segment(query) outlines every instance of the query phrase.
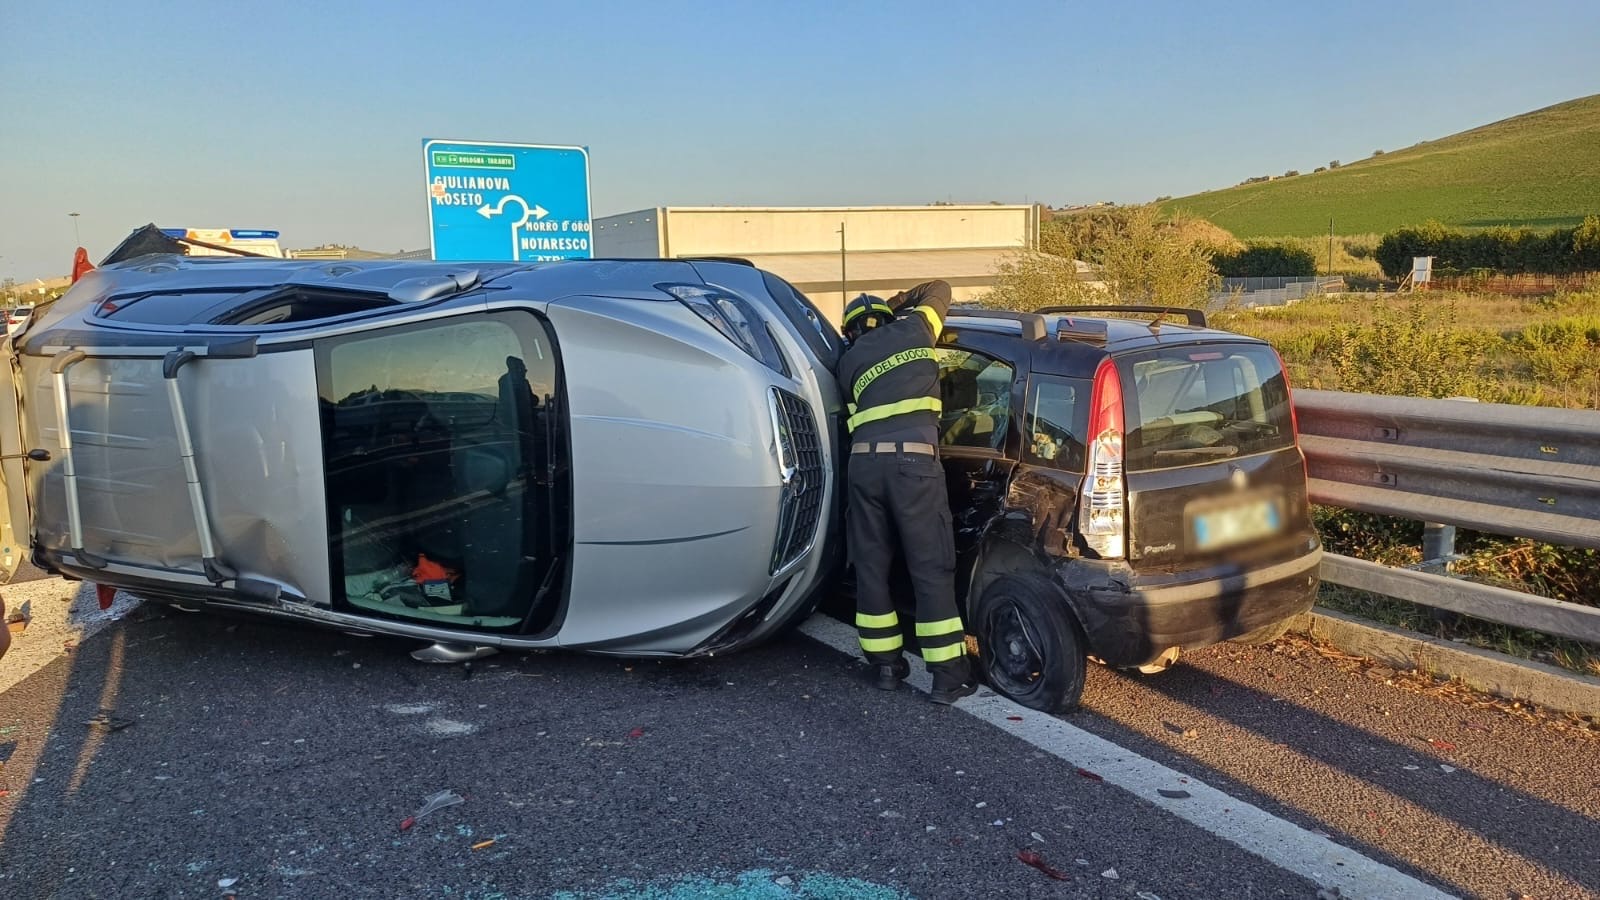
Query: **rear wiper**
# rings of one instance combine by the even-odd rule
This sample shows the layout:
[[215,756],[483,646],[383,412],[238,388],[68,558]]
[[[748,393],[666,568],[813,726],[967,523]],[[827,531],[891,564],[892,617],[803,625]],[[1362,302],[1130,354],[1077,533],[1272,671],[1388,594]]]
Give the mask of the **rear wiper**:
[[1187,454],[1219,457],[1230,457],[1238,454],[1237,446],[1212,446],[1210,447],[1202,447],[1156,450],[1153,455],[1160,457]]

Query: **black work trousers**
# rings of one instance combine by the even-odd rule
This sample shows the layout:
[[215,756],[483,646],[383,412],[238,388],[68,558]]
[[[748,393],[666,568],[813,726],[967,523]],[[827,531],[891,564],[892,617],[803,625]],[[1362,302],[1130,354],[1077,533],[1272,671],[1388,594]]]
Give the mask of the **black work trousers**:
[[916,599],[916,633],[924,660],[939,688],[968,681],[970,671],[965,652],[965,633],[954,596],[955,555],[951,516],[942,466],[934,456],[920,453],[852,453],[848,466],[847,530],[856,577],[857,603],[856,623],[863,651],[870,663],[890,664],[901,658],[903,638],[890,587],[891,569],[898,553],[905,561]]

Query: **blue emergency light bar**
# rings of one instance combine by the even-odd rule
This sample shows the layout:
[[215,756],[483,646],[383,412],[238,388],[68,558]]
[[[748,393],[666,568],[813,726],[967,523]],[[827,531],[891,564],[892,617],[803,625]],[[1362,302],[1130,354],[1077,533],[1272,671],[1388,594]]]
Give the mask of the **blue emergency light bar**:
[[[229,236],[235,239],[276,239],[280,236],[280,232],[275,230],[249,229],[226,229]],[[176,238],[186,238],[192,229],[180,228],[161,228],[162,233],[168,236]],[[209,229],[199,229],[204,231]]]

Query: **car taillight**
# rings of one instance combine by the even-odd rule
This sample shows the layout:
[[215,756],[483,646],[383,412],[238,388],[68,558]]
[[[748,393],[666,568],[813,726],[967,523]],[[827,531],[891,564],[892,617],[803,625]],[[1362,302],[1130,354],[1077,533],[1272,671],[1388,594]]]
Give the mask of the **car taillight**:
[[1277,360],[1284,385],[1286,398],[1290,406],[1292,431],[1295,442],[1298,446],[1299,431],[1297,411],[1294,406],[1292,388],[1287,368],[1284,364],[1280,354],[1274,349],[1274,355]]
[[[1294,445],[1298,451],[1300,447],[1297,409],[1294,405],[1292,388],[1287,368],[1284,364],[1280,354],[1274,349],[1274,354],[1278,361],[1280,372],[1283,379],[1286,399],[1290,406],[1292,435]],[[1299,453],[1302,466],[1302,477],[1308,484],[1309,480],[1309,463],[1303,452]]]
[[1089,548],[1102,558],[1122,558],[1125,554],[1126,500],[1123,447],[1125,422],[1120,377],[1114,364],[1108,359],[1101,362],[1094,376],[1089,423],[1088,467],[1080,497],[1079,530]]

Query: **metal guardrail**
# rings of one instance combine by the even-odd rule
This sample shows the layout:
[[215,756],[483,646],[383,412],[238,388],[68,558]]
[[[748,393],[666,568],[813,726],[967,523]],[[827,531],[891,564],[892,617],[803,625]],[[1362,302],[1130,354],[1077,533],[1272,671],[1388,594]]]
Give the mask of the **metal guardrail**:
[[[1578,410],[1302,390],[1295,392],[1295,404],[1308,468],[1310,499],[1315,503],[1581,548],[1600,549],[1600,411]],[[1514,626],[1600,644],[1600,608],[1557,601],[1446,576],[1393,568],[1330,553],[1321,572],[1326,581]]]

